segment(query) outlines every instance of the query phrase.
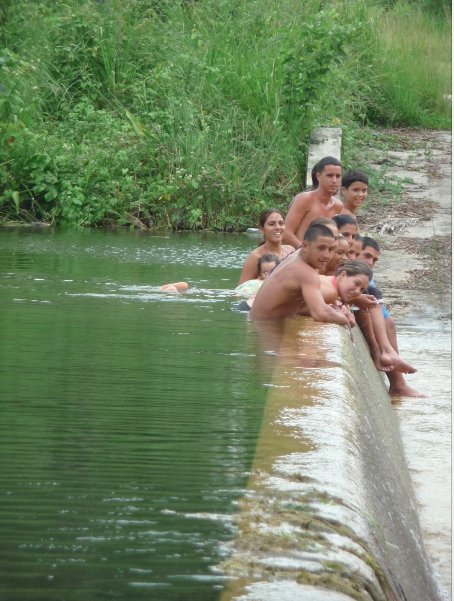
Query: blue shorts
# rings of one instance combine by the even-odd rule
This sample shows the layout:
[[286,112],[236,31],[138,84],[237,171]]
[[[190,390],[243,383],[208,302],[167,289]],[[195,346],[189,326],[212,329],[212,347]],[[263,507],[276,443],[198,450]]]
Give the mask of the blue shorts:
[[384,305],[383,303],[382,306],[382,310],[384,318],[385,319],[389,317],[390,315],[385,306]]

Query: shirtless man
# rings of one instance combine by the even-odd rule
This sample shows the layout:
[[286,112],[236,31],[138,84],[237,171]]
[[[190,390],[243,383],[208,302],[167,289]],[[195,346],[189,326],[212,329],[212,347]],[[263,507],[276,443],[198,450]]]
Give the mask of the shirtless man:
[[305,232],[301,249],[283,260],[267,278],[258,292],[250,313],[251,319],[271,319],[293,317],[299,314],[304,307],[304,311],[312,316],[315,321],[335,323],[341,325],[345,325],[350,328],[350,323],[347,317],[341,312],[326,304],[323,298],[320,287],[320,277],[316,270],[323,271],[335,247],[334,235],[330,229],[323,225],[316,225],[308,228]]
[[326,157],[317,163],[317,171],[316,175],[318,182],[318,188],[308,192],[303,192],[297,195],[293,200],[285,221],[285,225],[284,242],[296,248],[300,246],[304,238],[304,233],[314,218],[322,216],[331,218],[335,215],[340,213],[343,207],[343,203],[334,196],[338,190],[341,180],[341,163],[333,157]]

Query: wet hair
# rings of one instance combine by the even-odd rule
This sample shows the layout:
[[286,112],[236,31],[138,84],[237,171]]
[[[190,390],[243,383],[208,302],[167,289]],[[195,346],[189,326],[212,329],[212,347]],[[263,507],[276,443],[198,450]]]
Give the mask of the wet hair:
[[261,267],[263,263],[271,262],[276,264],[277,265],[278,265],[280,261],[278,257],[273,254],[264,254],[259,258],[258,263],[258,270],[260,274],[262,272]]
[[[277,213],[283,218],[282,212],[280,210],[276,209],[269,209],[265,211],[259,216],[259,220],[258,222],[259,226],[263,228],[269,216],[273,213]],[[263,239],[259,242],[258,247],[259,247],[265,244],[265,240]]]
[[345,271],[348,277],[351,277],[357,275],[365,275],[369,278],[369,282],[372,279],[373,275],[372,269],[367,264],[362,261],[358,260],[351,260],[346,263],[339,268],[334,275],[338,275]]
[[362,240],[362,247],[363,251],[366,247],[370,247],[374,249],[378,252],[380,252],[380,247],[377,241],[374,239],[370,237],[363,237]]
[[321,236],[329,237],[334,239],[334,235],[331,229],[325,225],[321,224],[319,225],[310,225],[306,230],[304,234],[303,241],[312,242]]
[[331,165],[337,166],[341,167],[342,166],[339,160],[334,157],[330,156],[327,156],[320,160],[314,167],[314,170],[316,167],[316,173],[317,173],[321,174],[326,166]]
[[345,225],[349,224],[350,225],[355,225],[357,228],[357,223],[355,219],[354,219],[348,215],[342,214],[338,214],[333,217],[333,220],[336,224],[339,230]]
[[355,237],[355,241],[360,242],[362,242],[363,238],[362,237],[358,232]]
[[337,227],[336,223],[331,219],[326,217],[321,216],[313,219],[310,224],[310,226],[320,225],[333,226]]
[[319,185],[319,184],[318,180],[316,176],[318,167],[318,163],[316,163],[313,167],[311,171],[312,187],[311,185],[310,191],[313,191],[317,189]]
[[355,182],[359,182],[368,185],[368,178],[367,174],[362,171],[358,170],[349,170],[343,174],[342,179],[342,187],[345,187],[347,189]]

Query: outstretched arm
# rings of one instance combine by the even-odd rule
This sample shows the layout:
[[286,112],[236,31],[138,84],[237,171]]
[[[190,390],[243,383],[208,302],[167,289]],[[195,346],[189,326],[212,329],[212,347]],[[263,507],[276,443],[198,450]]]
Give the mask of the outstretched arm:
[[341,325],[346,325],[350,329],[350,324],[348,318],[340,311],[334,309],[330,306],[326,304],[322,295],[320,288],[320,278],[315,272],[309,275],[302,284],[302,295],[311,316],[316,321],[334,323]]
[[311,197],[306,193],[301,193],[296,196],[288,214],[285,220],[285,229],[283,237],[285,243],[290,245],[296,248],[300,246],[302,241],[295,235],[310,207],[310,203]]

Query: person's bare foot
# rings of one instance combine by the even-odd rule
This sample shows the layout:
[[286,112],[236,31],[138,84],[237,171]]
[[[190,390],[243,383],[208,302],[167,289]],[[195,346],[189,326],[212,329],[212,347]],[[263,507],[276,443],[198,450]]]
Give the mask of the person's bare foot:
[[380,358],[382,364],[385,365],[392,366],[397,371],[404,373],[411,374],[417,371],[411,364],[404,360],[393,350],[393,351],[382,352]]
[[389,391],[389,395],[392,396],[408,397],[417,398],[428,398],[428,396],[424,394],[417,391],[406,384],[402,386],[390,386]]
[[389,372],[393,370],[394,369],[393,365],[385,365],[385,364],[381,362],[380,355],[379,353],[375,353],[371,352],[371,357],[375,366],[378,371],[385,372]]

